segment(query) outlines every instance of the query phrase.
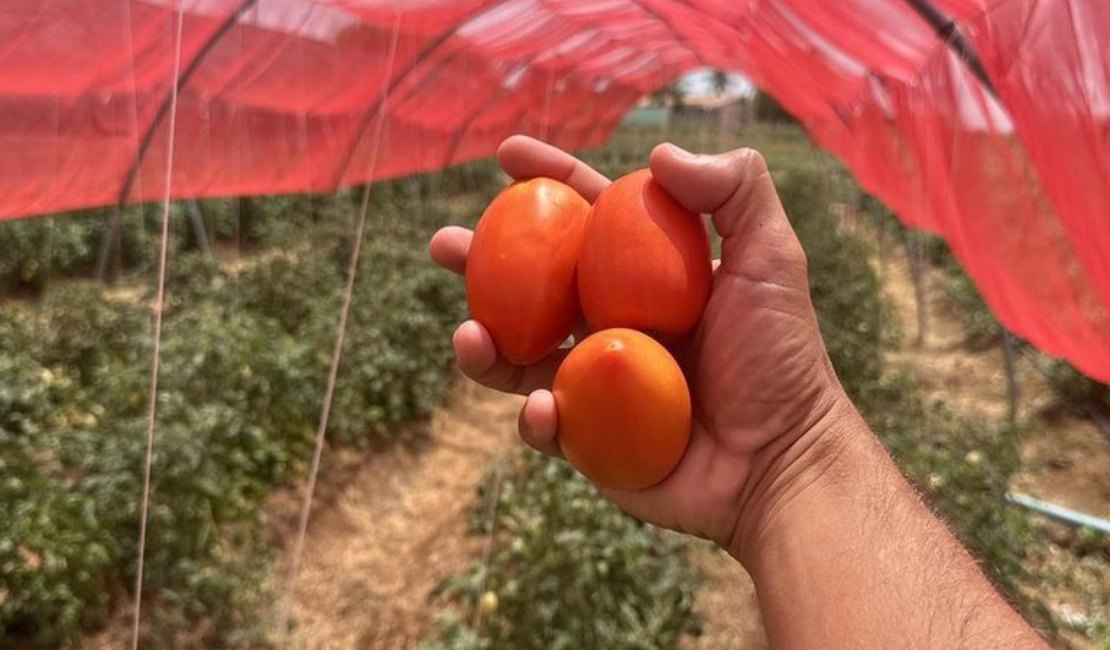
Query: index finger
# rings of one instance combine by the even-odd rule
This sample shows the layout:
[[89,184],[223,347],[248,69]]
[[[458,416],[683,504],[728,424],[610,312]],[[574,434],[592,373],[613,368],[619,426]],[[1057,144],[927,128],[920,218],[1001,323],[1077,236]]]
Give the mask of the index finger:
[[498,148],[497,159],[504,171],[518,181],[542,176],[563,182],[573,188],[588,201],[592,203],[598,195],[610,182],[606,177],[570,154],[548,144],[527,136],[517,135],[508,138]]

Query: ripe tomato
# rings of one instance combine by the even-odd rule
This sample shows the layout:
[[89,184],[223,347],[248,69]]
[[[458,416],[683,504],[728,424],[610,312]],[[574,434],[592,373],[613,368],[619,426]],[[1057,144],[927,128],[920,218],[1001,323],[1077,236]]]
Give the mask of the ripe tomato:
[[547,178],[536,178],[511,185],[496,196],[479,220],[468,256],[465,275],[468,301],[472,316],[489,331],[499,352],[512,363],[525,364],[537,361],[559,346],[569,335],[580,318],[575,271],[590,204],[569,186]]
[[661,481],[676,467],[685,451],[691,429],[691,400],[682,370],[667,350],[649,336],[630,329],[614,328],[592,334],[573,349],[557,370],[553,385],[558,417],[558,437],[562,451],[571,463],[599,486],[616,489],[639,489],[649,487]]
[[699,321],[711,291],[712,275],[709,243],[705,227],[700,216],[684,208],[654,181],[649,170],[641,169],[618,179],[602,192],[593,206],[578,266],[578,287],[585,319],[592,329],[630,327],[669,338],[677,338],[690,331]]

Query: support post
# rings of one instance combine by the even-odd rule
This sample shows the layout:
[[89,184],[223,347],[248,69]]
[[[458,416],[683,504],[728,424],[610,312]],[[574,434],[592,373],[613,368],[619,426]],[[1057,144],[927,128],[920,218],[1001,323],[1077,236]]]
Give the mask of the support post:
[[1008,411],[1008,421],[1011,428],[1016,427],[1020,394],[1020,388],[1016,373],[1017,340],[1008,329],[1000,325],[1002,335],[1004,362],[1007,385]]
[[122,208],[117,205],[107,216],[107,226],[100,247],[95,268],[95,280],[100,283],[105,283],[108,275],[108,267],[113,259],[118,259],[120,246],[120,225]]
[[203,212],[196,200],[189,200],[187,203],[187,211],[197,248],[207,256],[210,252],[210,247],[205,225]]
[[917,314],[917,332],[916,345],[923,346],[927,333],[928,313],[926,290],[925,265],[920,252],[920,239],[911,229],[903,228],[903,240],[913,284]]

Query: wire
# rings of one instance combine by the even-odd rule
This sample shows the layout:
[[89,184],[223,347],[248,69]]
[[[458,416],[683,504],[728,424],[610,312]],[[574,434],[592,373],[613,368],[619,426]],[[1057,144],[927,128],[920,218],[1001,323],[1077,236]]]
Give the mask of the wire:
[[178,80],[180,71],[184,14],[182,9],[178,6],[174,51],[174,78],[172,86],[166,165],[166,180],[162,206],[162,229],[156,299],[154,305],[155,319],[147,427],[137,565],[135,584],[135,600],[131,649],[136,650],[139,646],[142,596],[148,521],[152,476],[154,438],[157,416],[157,403],[168,247],[173,166],[178,102]]
[[543,141],[547,141],[550,123],[550,115],[552,99],[552,95],[555,82],[555,71],[550,71],[548,75],[543,108],[541,129],[539,139]]
[[486,516],[488,531],[483,550],[481,581],[478,591],[478,598],[475,603],[475,610],[472,627],[473,631],[476,635],[480,634],[480,627],[483,613],[481,605],[481,599],[486,591],[493,551],[497,519],[497,514],[504,471],[503,467],[509,456],[504,454],[494,465],[489,504]]
[[368,177],[364,189],[347,273],[347,277],[327,380],[322,408],[308,480],[300,514],[297,534],[286,583],[282,613],[279,619],[283,626],[286,642],[290,628],[289,611],[293,589],[303,553],[315,490],[332,407],[345,336],[365,233],[370,193],[379,156],[383,129],[388,111],[387,106],[396,52],[399,39],[402,11],[398,9],[395,16],[395,21],[386,64],[386,72],[378,123],[375,132]]

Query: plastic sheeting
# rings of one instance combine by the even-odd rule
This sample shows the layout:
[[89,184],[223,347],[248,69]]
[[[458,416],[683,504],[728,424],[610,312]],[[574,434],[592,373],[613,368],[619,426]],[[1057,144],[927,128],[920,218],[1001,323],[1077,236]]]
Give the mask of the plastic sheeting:
[[[805,124],[815,140],[845,161],[864,187],[890,205],[906,223],[944,235],[1003,324],[1049,353],[1064,357],[1092,377],[1110,382],[1110,4],[1099,0],[934,0],[936,8],[954,18],[980,57],[1000,100],[999,104],[905,0],[502,0],[6,0],[0,19],[0,219],[161,198],[171,168],[174,197],[334,190],[370,180],[435,169],[492,153],[500,139],[512,133],[530,133],[569,149],[600,145],[636,100],[689,69],[708,66],[741,72],[775,96]],[[173,162],[166,166],[171,90],[179,87]],[[173,76],[178,17],[181,21],[181,75]]]

